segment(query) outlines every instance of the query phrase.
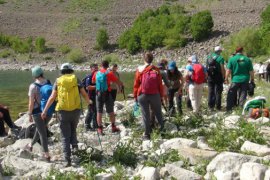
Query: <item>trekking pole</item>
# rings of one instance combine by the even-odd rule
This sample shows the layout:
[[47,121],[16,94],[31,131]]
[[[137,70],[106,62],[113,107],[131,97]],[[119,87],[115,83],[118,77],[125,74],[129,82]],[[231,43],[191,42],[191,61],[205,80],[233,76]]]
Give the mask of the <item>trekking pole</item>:
[[102,144],[101,143],[101,139],[99,135],[98,130],[97,132],[98,139],[101,149],[102,153],[103,151]]

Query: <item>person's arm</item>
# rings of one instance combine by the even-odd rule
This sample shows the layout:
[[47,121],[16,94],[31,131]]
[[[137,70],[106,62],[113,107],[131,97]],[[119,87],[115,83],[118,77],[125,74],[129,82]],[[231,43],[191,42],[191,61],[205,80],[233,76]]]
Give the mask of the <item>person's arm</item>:
[[222,76],[223,79],[225,79],[225,69],[224,64],[220,64]]
[[135,76],[133,88],[133,93],[135,101],[137,101],[137,97],[140,85],[141,81],[140,83],[140,74],[138,70],[137,69]]
[[33,96],[29,96],[28,110],[29,120],[30,122],[34,121],[32,119],[32,112],[34,108],[34,97]]
[[49,108],[55,100],[57,96],[57,91],[55,90],[53,90],[51,95],[47,102],[45,107],[44,110],[43,110],[41,115],[42,119],[45,119],[47,115],[47,112]]
[[92,102],[89,98],[84,88],[80,88],[80,92],[84,98],[85,100],[88,105],[92,104]]
[[178,94],[181,95],[182,95],[182,90],[185,80],[184,82],[184,78],[182,74],[179,79],[180,85],[179,89],[178,90]]
[[229,78],[231,74],[231,70],[229,69],[227,69],[226,72],[225,79],[224,83],[227,84],[229,83],[228,78]]
[[249,71],[250,77],[250,81],[253,82],[254,82],[254,71],[252,70],[253,71]]

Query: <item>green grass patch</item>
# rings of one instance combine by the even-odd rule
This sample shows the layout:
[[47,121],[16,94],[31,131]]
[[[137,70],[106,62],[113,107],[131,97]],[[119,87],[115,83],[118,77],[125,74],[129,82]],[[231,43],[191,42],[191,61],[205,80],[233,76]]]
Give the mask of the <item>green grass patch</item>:
[[71,0],[68,5],[67,10],[71,12],[88,12],[97,11],[105,8],[108,7],[109,4],[112,3],[113,0]]
[[75,49],[71,50],[67,55],[67,59],[71,62],[76,63],[82,63],[84,61],[84,57],[83,52],[79,49]]
[[58,47],[58,49],[62,54],[66,54],[70,52],[71,50],[71,48],[67,45],[62,45]]
[[81,25],[82,19],[80,18],[70,18],[65,22],[64,23],[62,29],[64,33],[70,33],[76,31],[79,27],[80,29]]
[[7,2],[4,0],[0,0],[0,4],[5,4]]
[[0,57],[2,58],[6,58],[10,56],[11,54],[10,50],[4,50],[0,52]]

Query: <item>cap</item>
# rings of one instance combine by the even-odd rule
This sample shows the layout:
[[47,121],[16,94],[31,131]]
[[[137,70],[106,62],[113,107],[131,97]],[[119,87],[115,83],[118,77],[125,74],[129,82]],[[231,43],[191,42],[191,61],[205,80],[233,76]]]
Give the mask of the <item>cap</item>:
[[198,59],[196,55],[193,55],[188,58],[190,58],[192,63],[197,63],[198,61]]
[[220,51],[222,51],[222,48],[220,46],[216,46],[214,49],[215,52]]
[[174,61],[170,61],[168,65],[168,70],[174,70],[176,67],[176,62]]
[[34,66],[36,67],[32,68],[32,76],[36,78],[40,76],[42,73],[43,75],[43,71],[40,66]]
[[238,53],[243,51],[243,47],[237,47],[235,53]]
[[60,70],[68,69],[73,70],[72,65],[69,63],[64,63],[63,65],[62,63]]

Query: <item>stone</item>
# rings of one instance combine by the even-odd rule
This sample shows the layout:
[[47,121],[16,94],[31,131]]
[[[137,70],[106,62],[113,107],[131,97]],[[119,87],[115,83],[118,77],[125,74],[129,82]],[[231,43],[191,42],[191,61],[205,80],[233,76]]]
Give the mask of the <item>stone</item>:
[[18,157],[26,159],[32,159],[33,156],[32,153],[27,150],[23,149],[21,149],[18,154]]
[[138,174],[140,175],[141,179],[146,180],[155,180],[159,179],[159,173],[157,169],[153,167],[144,167]]
[[236,123],[239,121],[240,117],[241,116],[236,115],[233,115],[229,116],[224,119],[224,123],[225,127],[230,128],[235,128]]
[[270,121],[269,118],[265,117],[261,117],[257,119],[248,118],[247,121],[251,123],[258,124],[268,123]]
[[239,179],[239,173],[229,171],[224,173],[225,172],[220,171],[216,171],[215,173],[214,171],[214,175],[217,180],[234,180]]
[[144,140],[142,143],[142,151],[146,151],[150,150],[153,146],[153,145],[152,141],[148,140]]
[[15,142],[15,139],[11,137],[5,136],[7,137],[0,137],[0,148],[2,148],[12,144]]
[[3,166],[11,167],[13,168],[16,175],[21,176],[22,176],[27,173],[31,171],[43,170],[45,172],[50,170],[53,165],[52,163],[48,163],[44,161],[34,161],[27,159],[22,158],[13,156],[6,156],[3,160],[1,164]]
[[17,126],[26,127],[30,126],[33,122],[29,122],[29,115],[27,114],[25,114],[22,116],[14,122]]
[[240,180],[244,180],[248,179],[253,180],[263,180],[265,175],[265,173],[267,169],[267,167],[263,165],[256,163],[244,163],[241,168],[240,173]]
[[183,138],[175,138],[168,140],[162,143],[160,146],[161,149],[166,149],[164,150],[173,149],[178,149],[182,147],[195,147],[193,148],[197,147],[197,143],[195,141]]
[[230,172],[235,173],[233,172],[239,173],[241,168],[242,164],[248,162],[260,162],[262,158],[254,156],[239,154],[240,153],[227,152],[223,152],[218,155],[208,164],[207,168],[207,172],[206,176],[209,176],[209,174],[213,174],[214,172],[219,171],[224,172],[222,173]]
[[265,145],[260,145],[249,141],[245,141],[243,145],[241,147],[241,151],[244,151],[242,152],[246,151],[254,153],[259,156],[263,156],[270,155],[270,150],[269,146]]
[[178,132],[177,126],[175,124],[168,122],[166,122],[165,125],[165,130],[168,131],[173,134],[174,133]]
[[267,171],[266,169],[264,180],[269,180],[270,178],[270,167]]
[[173,164],[165,164],[165,167],[162,167],[160,171],[161,177],[165,179],[169,179],[169,177],[173,177],[177,179],[178,180],[200,180],[203,178],[200,175],[177,166]]
[[[31,143],[32,139],[20,139],[18,140],[13,144],[7,147],[9,150],[10,151],[14,151],[22,149],[25,149],[25,146],[30,143]],[[33,153],[42,153],[43,151],[41,145],[39,143],[35,143],[33,147]]]
[[95,180],[112,180],[113,179],[113,175],[110,173],[100,173],[95,176]]
[[189,162],[193,165],[200,163],[202,161],[208,160],[206,161],[208,161],[214,158],[218,153],[215,151],[211,151],[194,148],[186,147],[182,147],[177,149],[179,154],[183,157],[189,160]]
[[210,147],[209,146],[206,141],[206,138],[202,136],[198,136],[200,137],[197,137],[197,144],[198,148],[205,150],[209,150],[213,151],[214,149]]

